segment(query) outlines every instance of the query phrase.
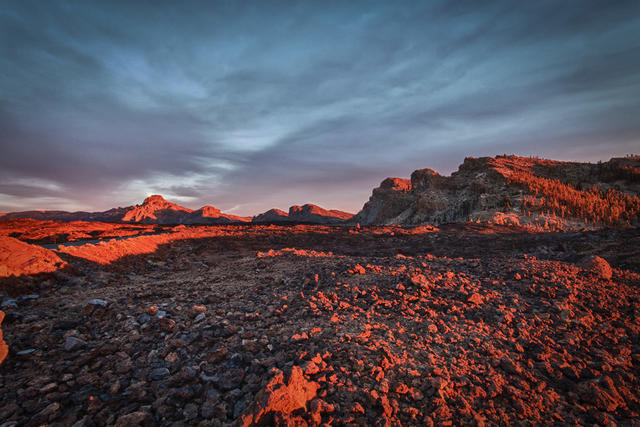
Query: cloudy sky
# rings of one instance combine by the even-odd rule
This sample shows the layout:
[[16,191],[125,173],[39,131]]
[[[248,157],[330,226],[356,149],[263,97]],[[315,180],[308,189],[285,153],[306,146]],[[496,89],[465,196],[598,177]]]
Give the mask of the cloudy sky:
[[184,2],[6,1],[0,2],[0,211],[35,209],[99,210],[138,203],[149,194],[163,194],[166,198],[195,209],[207,203],[232,213],[250,215],[272,208],[312,202],[327,207],[357,212],[381,180],[388,176],[408,177],[414,169],[429,167],[449,175],[465,157],[509,153],[567,160],[598,160],[640,151],[640,1],[541,1],[321,2],[222,1]]

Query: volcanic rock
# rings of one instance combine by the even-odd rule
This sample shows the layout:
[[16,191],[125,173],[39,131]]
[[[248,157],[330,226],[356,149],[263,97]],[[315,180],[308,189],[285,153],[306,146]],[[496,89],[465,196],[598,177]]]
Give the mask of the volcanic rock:
[[64,345],[64,349],[67,351],[73,351],[82,347],[86,346],[87,342],[82,339],[76,337],[70,336],[68,337],[67,337]]
[[[176,232],[73,246],[74,252],[56,249],[84,280],[73,286],[67,274],[1,280],[0,299],[15,299],[2,326],[13,352],[0,366],[0,420],[11,425],[139,425],[236,425],[243,422],[282,425],[421,425],[604,424],[633,425],[640,412],[640,349],[637,344],[640,293],[639,228],[614,228],[572,233],[542,233],[489,224],[466,223],[429,227],[363,227],[357,231],[349,227],[256,225],[185,227]],[[601,256],[615,267],[615,274],[606,282],[585,270],[581,262],[586,254]],[[63,347],[68,336],[88,341],[86,346],[67,352]],[[6,285],[32,282],[40,298],[27,297],[32,291]],[[0,224],[0,235],[19,233],[14,224]],[[126,224],[128,229],[145,233],[156,228]],[[133,251],[148,239],[157,242],[145,251]],[[58,234],[59,228],[47,223],[39,229]],[[33,224],[28,224],[30,237],[42,232]],[[85,305],[94,307],[90,315],[78,315]],[[87,225],[66,224],[70,231]],[[198,314],[207,314],[201,322],[194,321]]]
[[319,387],[318,383],[307,381],[304,377],[302,369],[298,366],[293,366],[289,379],[286,385],[283,383],[283,371],[277,371],[273,378],[269,382],[265,388],[257,394],[254,403],[242,417],[242,426],[258,425],[262,425],[269,422],[276,415],[280,415],[287,416],[298,409],[306,407],[307,402],[314,398]]
[[[1,327],[0,328],[0,365],[3,362],[8,354],[8,350],[9,350],[8,346],[4,340],[2,331]],[[3,320],[4,320],[5,314],[3,311],[0,311],[0,325],[1,326]]]
[[143,426],[151,426],[155,424],[151,416],[147,412],[141,411],[137,411],[132,413],[122,416],[118,418],[115,424],[116,427]]
[[170,371],[166,368],[155,368],[150,374],[150,379],[155,381],[164,379],[170,375]]
[[422,169],[412,172],[410,180],[398,178],[387,178],[374,190],[369,200],[351,222],[363,225],[403,225],[438,224],[469,221],[478,221],[512,225],[525,225],[546,230],[591,228],[607,225],[625,225],[637,223],[640,217],[640,159],[612,159],[608,162],[599,164],[563,162],[505,155],[495,157],[465,158],[464,163],[450,177],[442,176],[430,169]]

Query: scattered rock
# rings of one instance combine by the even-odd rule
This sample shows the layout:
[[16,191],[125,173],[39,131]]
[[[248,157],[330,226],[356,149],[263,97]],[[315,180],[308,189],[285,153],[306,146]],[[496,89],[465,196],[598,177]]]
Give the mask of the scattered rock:
[[148,427],[152,426],[155,424],[150,414],[144,411],[136,411],[119,417],[114,425],[117,427],[143,426]]
[[17,300],[12,298],[6,298],[8,299],[4,299],[0,305],[0,308],[4,309],[11,308],[18,308]]
[[88,343],[86,341],[77,337],[70,336],[66,338],[64,345],[64,349],[69,352],[72,351],[85,347]]
[[189,403],[184,407],[183,412],[183,416],[185,420],[189,421],[195,419],[198,415],[198,408],[195,404],[191,403]]
[[[621,259],[634,266],[632,257],[616,258],[600,249],[618,270],[604,287],[599,276],[584,273],[570,249],[575,244],[581,254],[605,244],[623,254],[632,253],[640,239],[640,230],[608,230],[584,235],[523,233],[494,228],[475,233],[475,223],[419,231],[394,227],[316,229],[307,227],[210,227],[213,238],[176,240],[142,256],[128,256],[109,267],[110,276],[103,276],[92,262],[76,266],[87,284],[69,289],[68,276],[51,277],[47,295],[33,300],[16,297],[18,309],[7,310],[3,335],[11,338],[12,352],[1,367],[0,420],[19,425],[213,425],[249,423],[292,425],[412,425],[609,424],[634,424],[640,395],[639,354],[635,345],[638,293],[636,270],[620,267]],[[95,297],[109,304],[94,304],[90,317],[77,316],[77,310]],[[82,340],[85,344],[65,352],[67,338]],[[561,253],[553,252],[559,238],[569,247]],[[522,253],[524,247],[528,254],[542,254],[538,248],[551,248],[539,259]],[[44,280],[18,281],[25,289]],[[353,265],[361,265],[367,274],[352,274]],[[97,277],[104,277],[109,286],[96,286]],[[199,233],[198,228],[185,228],[180,233]],[[206,310],[191,308],[206,301]],[[0,291],[1,300],[10,296]]]
[[366,273],[366,269],[362,266],[358,264],[351,269],[352,274],[364,274]]
[[165,368],[157,368],[152,370],[150,374],[150,378],[151,380],[158,381],[167,378],[170,374],[170,373],[169,369]]
[[473,293],[467,300],[468,302],[476,305],[480,305],[483,304],[484,301],[482,297],[477,293]]

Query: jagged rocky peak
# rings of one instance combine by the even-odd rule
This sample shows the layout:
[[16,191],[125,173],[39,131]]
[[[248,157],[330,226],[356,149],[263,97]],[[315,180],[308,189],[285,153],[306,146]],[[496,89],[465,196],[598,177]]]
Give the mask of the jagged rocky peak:
[[192,210],[171,202],[167,201],[163,196],[159,195],[152,195],[144,199],[143,204],[139,205],[148,209],[171,209],[183,211],[187,211],[191,212]]
[[146,198],[141,205],[135,206],[128,210],[122,218],[122,221],[129,222],[154,223],[167,224],[182,223],[192,211],[192,210],[170,202],[166,200],[160,195],[153,195]]
[[395,178],[389,177],[382,181],[379,188],[383,190],[388,190],[406,192],[411,190],[412,186],[412,181],[410,180],[399,178]]
[[170,203],[164,199],[163,196],[159,195],[152,195],[145,198],[145,199],[142,204],[144,205],[157,204],[165,204]]
[[411,175],[411,189],[425,189],[436,186],[441,185],[448,179],[440,175],[435,171],[428,168],[415,170]]

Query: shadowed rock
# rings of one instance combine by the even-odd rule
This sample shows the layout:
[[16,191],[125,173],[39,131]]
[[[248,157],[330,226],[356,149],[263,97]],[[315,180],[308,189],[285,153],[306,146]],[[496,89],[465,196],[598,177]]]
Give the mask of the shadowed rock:
[[[4,361],[8,354],[8,350],[9,350],[8,346],[4,340],[3,337],[3,333],[1,327],[0,330],[0,365]],[[5,314],[3,311],[0,311],[0,326],[1,326],[3,319],[4,321]]]

